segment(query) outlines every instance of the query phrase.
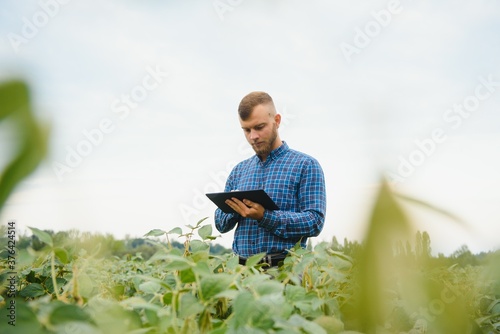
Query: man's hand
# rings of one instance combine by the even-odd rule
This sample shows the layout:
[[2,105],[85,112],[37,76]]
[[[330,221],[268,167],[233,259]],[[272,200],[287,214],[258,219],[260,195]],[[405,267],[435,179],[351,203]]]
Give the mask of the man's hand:
[[259,204],[243,198],[243,201],[233,197],[233,198],[226,200],[225,203],[227,204],[240,215],[245,218],[251,218],[260,221],[264,216],[264,212],[265,210],[263,206]]

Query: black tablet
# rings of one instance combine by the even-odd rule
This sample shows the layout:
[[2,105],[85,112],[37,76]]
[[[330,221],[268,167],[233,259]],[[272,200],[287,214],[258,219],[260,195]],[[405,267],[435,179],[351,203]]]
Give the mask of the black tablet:
[[228,213],[234,213],[236,212],[225,203],[226,200],[234,197],[240,200],[247,199],[253,202],[261,204],[265,209],[274,210],[279,210],[278,206],[275,203],[264,190],[260,189],[261,190],[237,191],[228,192],[212,193],[207,193],[206,196],[220,208],[223,212]]

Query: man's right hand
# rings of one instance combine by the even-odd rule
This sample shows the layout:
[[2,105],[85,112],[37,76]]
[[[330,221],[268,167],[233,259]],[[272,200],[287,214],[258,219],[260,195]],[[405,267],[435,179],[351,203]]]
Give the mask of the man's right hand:
[[231,207],[235,211],[243,217],[246,218],[251,218],[260,221],[264,216],[265,208],[260,204],[243,198],[243,202],[238,199],[233,197],[233,198],[226,200],[225,203]]

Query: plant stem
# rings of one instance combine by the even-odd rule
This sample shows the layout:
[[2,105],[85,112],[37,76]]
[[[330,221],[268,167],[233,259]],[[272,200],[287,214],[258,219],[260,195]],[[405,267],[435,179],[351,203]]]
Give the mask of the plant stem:
[[52,280],[54,291],[56,295],[57,300],[60,300],[60,296],[58,290],[56,277],[55,266],[55,253],[53,249],[51,252],[51,272]]

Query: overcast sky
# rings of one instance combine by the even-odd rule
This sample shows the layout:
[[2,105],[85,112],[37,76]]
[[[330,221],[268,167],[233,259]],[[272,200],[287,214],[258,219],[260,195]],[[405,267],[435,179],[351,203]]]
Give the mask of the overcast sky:
[[[240,99],[250,91],[263,90],[271,94],[284,121],[280,130],[281,137],[293,148],[315,156],[323,166],[327,183],[328,208],[325,228],[315,242],[336,238],[361,239],[381,175],[388,175],[397,191],[422,200],[461,216],[471,228],[466,229],[435,213],[409,208],[417,228],[430,232],[434,252],[450,253],[466,243],[474,253],[500,247],[500,62],[500,4],[496,1],[293,1],[289,0],[107,1],[59,0],[21,1],[3,1],[0,16],[0,79],[21,78],[29,82],[36,116],[52,125],[50,153],[43,165],[18,187],[0,214],[2,224],[14,218],[21,232],[30,226],[57,231],[75,229],[140,237],[155,227],[166,230],[194,223],[207,215],[212,223],[215,207],[203,194],[222,190],[231,166],[253,154],[240,129],[236,111]],[[15,136],[6,124],[0,124],[0,168],[10,160]],[[232,241],[232,232],[217,240],[228,248]]]

